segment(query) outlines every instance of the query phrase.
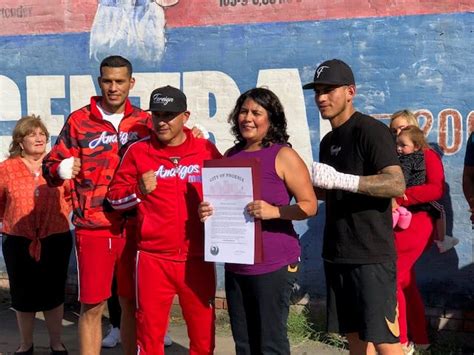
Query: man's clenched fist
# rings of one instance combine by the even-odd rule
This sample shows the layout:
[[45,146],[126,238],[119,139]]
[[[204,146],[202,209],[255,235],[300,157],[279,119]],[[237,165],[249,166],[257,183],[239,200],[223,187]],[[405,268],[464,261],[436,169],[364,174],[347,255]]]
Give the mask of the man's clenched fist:
[[146,195],[154,191],[157,185],[157,181],[156,179],[155,172],[152,170],[145,172],[140,178],[139,181],[139,188],[142,194]]

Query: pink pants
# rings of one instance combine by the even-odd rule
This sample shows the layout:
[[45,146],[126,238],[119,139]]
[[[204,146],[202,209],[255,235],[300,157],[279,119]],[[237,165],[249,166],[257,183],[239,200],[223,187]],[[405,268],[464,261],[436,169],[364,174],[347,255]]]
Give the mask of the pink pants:
[[430,244],[430,239],[433,229],[433,223],[432,219],[427,212],[418,212],[413,214],[409,228],[404,230],[397,228],[395,230],[395,243],[397,254],[397,297],[399,309],[400,341],[402,344],[408,342],[408,334],[410,335],[410,339],[417,344],[429,344],[424,305],[416,283],[416,278],[414,268],[415,263]]
[[164,354],[164,345],[163,341],[168,327],[169,314],[174,296],[178,295],[180,304],[187,327],[190,342],[189,353],[193,355],[213,354],[215,343],[215,317],[214,300],[216,287],[215,270],[214,264],[205,262],[201,259],[184,261],[176,261],[160,258],[155,254],[139,251],[136,258],[137,336],[137,354],[142,355]]

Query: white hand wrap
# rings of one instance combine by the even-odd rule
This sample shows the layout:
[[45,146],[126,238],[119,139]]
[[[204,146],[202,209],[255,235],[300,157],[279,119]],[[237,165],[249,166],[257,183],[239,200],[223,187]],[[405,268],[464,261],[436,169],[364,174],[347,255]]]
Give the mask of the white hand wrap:
[[202,133],[204,139],[209,139],[210,135],[208,131],[203,125],[196,123],[194,125],[195,128],[199,129]]
[[314,186],[324,189],[338,189],[347,191],[352,192],[357,192],[358,190],[360,177],[356,175],[346,174],[338,172],[332,167],[326,164],[315,162],[313,162],[312,169],[312,181]]
[[72,177],[74,161],[74,157],[70,157],[61,161],[58,168],[58,174],[60,178],[64,180],[73,178]]

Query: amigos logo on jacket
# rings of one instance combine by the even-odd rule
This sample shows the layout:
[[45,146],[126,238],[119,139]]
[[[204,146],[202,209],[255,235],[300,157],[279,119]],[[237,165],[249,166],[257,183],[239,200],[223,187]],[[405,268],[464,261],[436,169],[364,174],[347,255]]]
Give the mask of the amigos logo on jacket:
[[195,179],[194,176],[192,180],[190,175],[196,175],[200,177],[201,172],[199,164],[194,164],[192,165],[179,165],[175,167],[171,168],[167,168],[163,165],[160,165],[154,173],[156,177],[161,179],[172,178],[178,176],[181,180],[185,180],[189,175],[189,182],[197,182],[201,179]]

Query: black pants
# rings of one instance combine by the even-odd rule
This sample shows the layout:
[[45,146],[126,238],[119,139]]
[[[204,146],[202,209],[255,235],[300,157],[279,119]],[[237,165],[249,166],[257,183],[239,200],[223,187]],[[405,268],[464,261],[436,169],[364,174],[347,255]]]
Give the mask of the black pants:
[[65,288],[72,245],[72,234],[68,231],[64,233],[51,235],[41,240],[41,257],[37,263],[29,254],[30,239],[23,237],[4,234],[3,238],[2,249],[9,280],[12,306],[15,310],[23,312],[31,312],[48,311],[55,308],[64,303],[65,295]]
[[287,266],[273,272],[261,275],[241,275],[226,271],[225,276],[225,286],[232,332],[235,343],[237,355],[246,354],[290,354],[290,348],[287,336],[287,323],[291,291],[297,276],[297,272],[290,272]]

